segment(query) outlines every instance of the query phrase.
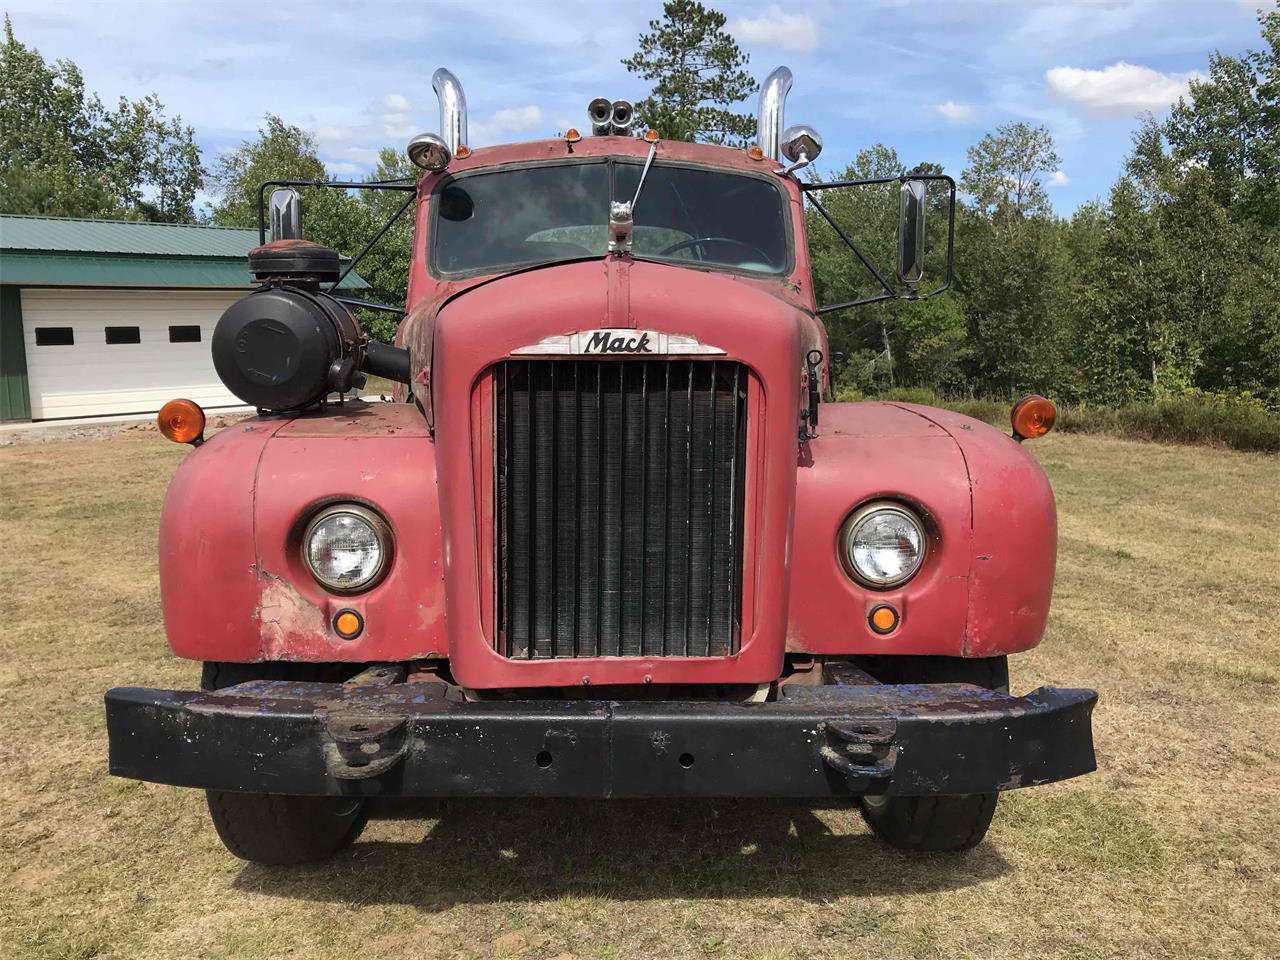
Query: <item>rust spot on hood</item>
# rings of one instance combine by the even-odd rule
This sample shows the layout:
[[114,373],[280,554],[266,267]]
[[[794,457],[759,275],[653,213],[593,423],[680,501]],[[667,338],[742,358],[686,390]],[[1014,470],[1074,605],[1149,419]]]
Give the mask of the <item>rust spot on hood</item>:
[[287,581],[265,571],[259,571],[260,590],[254,618],[259,622],[262,656],[269,660],[290,660],[313,647],[316,637],[325,638],[327,623],[324,611],[309,602]]

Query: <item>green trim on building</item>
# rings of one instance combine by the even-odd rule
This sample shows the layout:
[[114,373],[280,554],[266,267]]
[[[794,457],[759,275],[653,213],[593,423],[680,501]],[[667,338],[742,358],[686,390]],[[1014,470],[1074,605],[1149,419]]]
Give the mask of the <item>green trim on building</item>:
[[0,420],[29,420],[31,416],[28,379],[22,318],[20,289],[16,286],[4,285],[0,287]]

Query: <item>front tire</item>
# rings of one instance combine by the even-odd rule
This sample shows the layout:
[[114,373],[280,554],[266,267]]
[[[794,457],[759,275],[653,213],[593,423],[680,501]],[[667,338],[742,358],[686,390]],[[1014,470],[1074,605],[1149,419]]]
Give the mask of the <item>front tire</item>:
[[970,849],[979,843],[985,836],[996,809],[998,793],[968,795],[913,797],[859,797],[860,811],[867,824],[880,839],[898,849],[916,852],[956,852]]
[[[363,799],[353,798],[305,797],[206,790],[208,809],[218,835],[229,852],[244,860],[271,866],[292,866],[325,860],[355,842],[368,820]],[[204,663],[201,686],[206,690],[214,690],[258,679],[285,680],[339,680],[352,672],[350,665]]]
[[[859,798],[859,808],[864,819],[876,836],[894,848],[915,852],[957,852],[971,849],[985,837],[997,805],[999,793],[910,797],[863,796]],[[884,683],[967,683],[995,690],[1008,691],[1007,657],[976,659],[904,656],[868,658],[867,670]]]
[[216,830],[225,847],[240,859],[271,866],[297,865],[325,860],[351,844],[363,830],[367,817],[362,799],[299,797],[227,792],[206,790],[208,808]]

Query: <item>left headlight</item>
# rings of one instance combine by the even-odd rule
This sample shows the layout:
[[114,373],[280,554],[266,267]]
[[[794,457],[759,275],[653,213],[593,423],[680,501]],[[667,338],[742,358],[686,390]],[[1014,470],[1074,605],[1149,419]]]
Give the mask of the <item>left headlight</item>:
[[302,543],[303,559],[311,573],[322,586],[334,592],[353,593],[370,588],[380,580],[388,568],[391,552],[390,534],[386,522],[372,510],[357,504],[346,503],[328,506],[317,513],[307,526]]
[[865,505],[853,513],[841,528],[839,542],[842,566],[853,578],[867,586],[882,588],[897,586],[911,579],[919,571],[927,550],[927,539],[923,524],[913,511],[898,503],[883,501]]

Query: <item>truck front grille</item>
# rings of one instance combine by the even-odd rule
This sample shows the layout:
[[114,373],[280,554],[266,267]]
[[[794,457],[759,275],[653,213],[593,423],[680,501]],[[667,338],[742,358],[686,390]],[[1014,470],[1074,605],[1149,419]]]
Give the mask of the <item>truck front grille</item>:
[[538,359],[505,362],[496,368],[496,453],[498,650],[511,658],[654,656],[727,656],[737,648],[740,616],[748,373],[741,364],[726,361],[650,360],[583,361]]

